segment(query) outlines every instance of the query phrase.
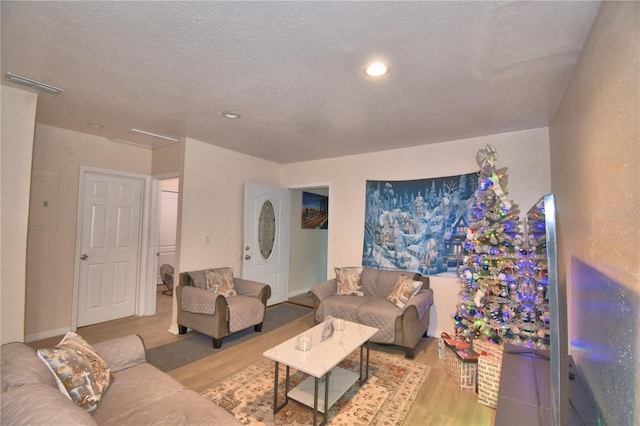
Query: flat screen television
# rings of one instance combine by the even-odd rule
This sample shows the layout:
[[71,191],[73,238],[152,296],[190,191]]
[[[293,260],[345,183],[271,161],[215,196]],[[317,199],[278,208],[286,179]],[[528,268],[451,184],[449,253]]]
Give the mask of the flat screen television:
[[569,377],[570,361],[568,353],[567,302],[566,289],[566,281],[559,276],[558,257],[558,240],[556,214],[556,204],[554,194],[546,194],[534,208],[544,207],[547,252],[548,262],[548,286],[550,339],[551,387],[551,405],[552,425],[559,426],[568,424],[570,406],[569,399]]
[[[550,424],[556,426],[574,425],[595,426],[603,424],[589,387],[569,354],[568,322],[567,313],[568,304],[565,277],[559,274],[558,232],[556,210],[556,200],[554,194],[546,194],[528,211],[526,225],[527,231],[536,243],[536,251],[539,247],[545,252],[547,263],[546,267],[547,273],[546,303],[548,307],[549,329],[549,350],[533,349],[527,350],[510,348],[511,354],[530,354],[548,360],[545,368],[535,369],[536,383],[549,383],[542,389],[536,389],[538,404],[538,424]],[[544,234],[544,240],[539,239]],[[540,220],[542,214],[544,219]]]

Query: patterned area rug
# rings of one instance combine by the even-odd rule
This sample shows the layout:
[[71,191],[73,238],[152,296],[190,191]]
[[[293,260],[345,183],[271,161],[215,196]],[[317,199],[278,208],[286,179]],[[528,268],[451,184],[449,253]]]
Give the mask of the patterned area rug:
[[[329,425],[400,425],[406,416],[429,372],[430,367],[398,356],[371,350],[369,379],[361,388],[356,382],[329,410]],[[252,425],[305,425],[313,423],[313,410],[290,398],[287,405],[273,417],[274,362],[265,359],[257,364],[231,377],[217,386],[204,391],[202,395],[228,410],[242,423]],[[355,372],[359,372],[359,350],[338,365]],[[290,384],[292,388],[308,376],[291,368]],[[284,390],[285,367],[281,365],[279,375],[282,380],[279,389],[279,402],[281,402],[280,395]]]

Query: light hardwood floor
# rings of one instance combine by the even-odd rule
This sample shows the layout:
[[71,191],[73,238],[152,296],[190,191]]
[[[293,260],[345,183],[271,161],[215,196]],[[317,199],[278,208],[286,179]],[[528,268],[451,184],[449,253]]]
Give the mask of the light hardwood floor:
[[[427,378],[403,424],[408,426],[419,425],[476,425],[480,426],[493,425],[495,411],[478,403],[476,394],[460,391],[444,369],[444,362],[438,358],[437,339],[431,338],[423,338],[418,345],[415,360],[431,367]],[[260,335],[247,342],[225,349],[218,353],[167,373],[190,389],[201,392],[215,385],[244,368],[262,359],[262,353],[276,344],[304,331],[314,325],[312,315],[309,314],[280,328]],[[131,317],[77,329],[78,333],[84,337],[90,344],[130,334],[139,334],[143,339],[147,349],[183,338],[168,332],[171,320],[172,298],[158,293],[157,314],[149,317]],[[44,347],[54,345],[60,341],[62,336],[29,343],[32,348]],[[374,345],[375,349],[392,353],[403,354],[403,350],[397,347]]]

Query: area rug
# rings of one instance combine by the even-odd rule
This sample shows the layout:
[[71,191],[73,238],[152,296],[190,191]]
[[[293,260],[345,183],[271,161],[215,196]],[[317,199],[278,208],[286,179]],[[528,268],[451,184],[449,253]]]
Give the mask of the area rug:
[[147,362],[165,372],[170,371],[198,360],[273,330],[312,312],[309,308],[287,303],[283,303],[267,309],[261,333],[256,333],[252,327],[225,337],[220,349],[213,349],[211,337],[194,331],[189,331],[186,337],[167,344],[146,350]]
[[[401,356],[371,350],[369,380],[361,387],[355,384],[329,409],[329,425],[401,425],[418,393],[429,373],[430,367],[407,359]],[[265,359],[201,394],[229,411],[242,423],[252,425],[305,425],[313,423],[313,410],[290,398],[287,405],[274,416],[273,409],[274,362]],[[355,372],[359,372],[359,350],[338,365]],[[308,376],[291,368],[290,384],[292,388]],[[285,367],[281,365],[279,375],[283,382],[279,385],[279,402],[283,401],[280,396],[284,389]]]

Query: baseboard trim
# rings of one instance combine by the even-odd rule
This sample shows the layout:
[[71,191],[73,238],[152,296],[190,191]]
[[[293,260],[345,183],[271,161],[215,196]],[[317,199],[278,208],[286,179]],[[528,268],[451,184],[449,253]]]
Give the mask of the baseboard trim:
[[66,327],[58,329],[46,331],[33,334],[25,336],[25,342],[27,343],[45,339],[58,336],[63,336],[67,333],[71,331],[71,327]]
[[288,298],[290,298],[304,294],[305,294],[311,291],[311,288],[307,289],[305,289],[294,291],[296,292],[290,293],[288,294]]
[[440,338],[441,334],[444,332],[452,336],[454,336],[455,333],[453,331],[449,330],[440,329],[436,327],[433,330],[430,326],[427,331],[427,334],[429,337]]

